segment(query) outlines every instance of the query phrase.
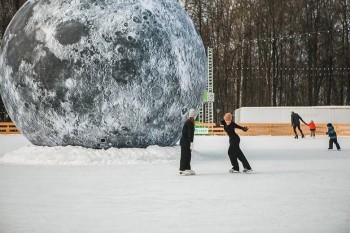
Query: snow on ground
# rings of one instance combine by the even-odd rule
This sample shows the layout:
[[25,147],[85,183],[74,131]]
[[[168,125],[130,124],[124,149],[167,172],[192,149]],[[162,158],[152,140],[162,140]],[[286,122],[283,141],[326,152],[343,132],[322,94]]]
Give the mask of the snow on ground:
[[99,150],[77,146],[59,146],[55,147],[35,146],[30,144],[6,154],[0,157],[0,164],[21,164],[44,165],[101,165],[124,164],[137,164],[168,163],[171,161],[176,161],[177,157],[180,152],[180,147],[170,147],[150,146],[145,149],[139,148],[112,148],[105,150]]
[[343,151],[328,151],[328,137],[307,138],[295,140],[291,137],[241,137],[241,147],[255,172],[251,174],[229,174],[230,165],[227,155],[228,137],[195,137],[195,151],[191,165],[198,175],[182,177],[178,175],[179,157],[179,147],[169,148],[153,147],[146,149],[120,149],[91,151],[83,148],[52,148],[34,147],[21,136],[0,136],[0,233],[45,233],[82,232],[86,233],[135,232],[192,232],[283,233],[305,232],[310,233],[350,233],[350,137],[338,137]]

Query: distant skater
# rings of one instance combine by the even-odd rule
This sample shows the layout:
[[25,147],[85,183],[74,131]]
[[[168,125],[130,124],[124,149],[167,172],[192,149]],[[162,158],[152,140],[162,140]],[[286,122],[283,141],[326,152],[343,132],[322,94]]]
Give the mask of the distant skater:
[[237,159],[239,159],[241,162],[243,166],[243,172],[244,172],[248,173],[253,171],[249,163],[240,148],[240,137],[236,134],[235,129],[236,128],[240,129],[245,132],[249,129],[247,127],[243,127],[239,125],[232,121],[232,114],[230,113],[226,113],[223,120],[222,119],[221,123],[224,127],[224,129],[228,135],[229,137],[229,143],[230,143],[228,151],[228,155],[230,159],[232,167],[233,168],[228,171],[231,173],[238,173],[239,171],[239,164]]
[[304,135],[300,127],[300,120],[306,125],[308,124],[298,115],[300,114],[295,113],[292,111],[291,114],[291,124],[293,128],[295,135],[295,139],[298,139],[298,135],[296,131],[296,128],[298,128],[301,134],[302,138],[304,138]]
[[328,149],[331,150],[333,149],[333,142],[336,146],[338,151],[342,150],[341,149],[339,144],[337,140],[337,135],[332,124],[330,123],[327,124],[328,132],[325,133],[329,136],[330,140],[329,138],[329,145]]
[[315,134],[316,128],[315,124],[313,120],[310,120],[312,121],[308,124],[310,131],[310,137],[311,137],[315,138]]
[[193,148],[194,130],[195,130],[194,123],[195,120],[197,115],[196,111],[194,109],[190,109],[189,113],[189,117],[184,124],[182,131],[182,135],[180,141],[181,150],[180,167],[180,175],[195,175],[195,173],[191,168],[190,161],[191,163],[191,152]]

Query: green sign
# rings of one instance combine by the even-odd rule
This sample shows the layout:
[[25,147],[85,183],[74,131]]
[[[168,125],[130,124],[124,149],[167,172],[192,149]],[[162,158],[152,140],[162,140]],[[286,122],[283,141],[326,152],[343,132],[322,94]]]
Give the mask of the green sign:
[[196,126],[194,134],[195,132],[196,135],[209,134],[209,129],[207,128],[197,128]]
[[205,90],[203,96],[203,101],[206,102],[208,101],[208,94],[207,90]]

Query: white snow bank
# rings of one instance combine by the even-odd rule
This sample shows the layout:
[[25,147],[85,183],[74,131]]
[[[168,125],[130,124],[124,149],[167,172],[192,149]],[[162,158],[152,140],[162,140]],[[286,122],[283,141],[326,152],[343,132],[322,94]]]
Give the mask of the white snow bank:
[[0,157],[0,164],[21,164],[44,165],[104,165],[127,164],[156,164],[172,162],[178,160],[180,156],[180,146],[170,147],[150,146],[144,149],[140,148],[112,148],[105,150],[99,150],[86,148],[75,146],[70,146],[46,147],[40,146],[28,145],[12,152],[9,152]]

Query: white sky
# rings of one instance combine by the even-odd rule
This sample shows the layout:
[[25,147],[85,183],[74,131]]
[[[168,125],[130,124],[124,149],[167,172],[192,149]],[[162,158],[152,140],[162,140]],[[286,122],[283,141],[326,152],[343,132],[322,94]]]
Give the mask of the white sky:
[[[198,175],[184,177],[178,175],[179,157],[179,147],[171,148],[158,148],[139,150],[129,149],[130,156],[117,150],[110,152],[101,150],[87,153],[86,149],[72,148],[58,148],[47,150],[41,147],[24,147],[28,142],[21,136],[0,136],[0,233],[43,233],[82,232],[86,233],[135,232],[196,232],[201,233],[226,232],[293,233],[297,232],[320,233],[350,233],[350,152],[350,137],[338,138],[343,151],[328,151],[328,137],[307,138],[295,140],[291,137],[242,137],[241,147],[255,172],[251,174],[231,174],[227,172],[231,168],[227,155],[228,137],[195,137],[195,151],[191,165]],[[23,164],[23,160],[27,163],[40,163],[41,165],[33,165]],[[42,165],[53,164],[59,160],[61,165]],[[153,154],[158,158],[150,159]],[[64,157],[68,163],[62,163]],[[139,153],[141,158],[135,159]],[[116,159],[124,155],[124,159]]]

